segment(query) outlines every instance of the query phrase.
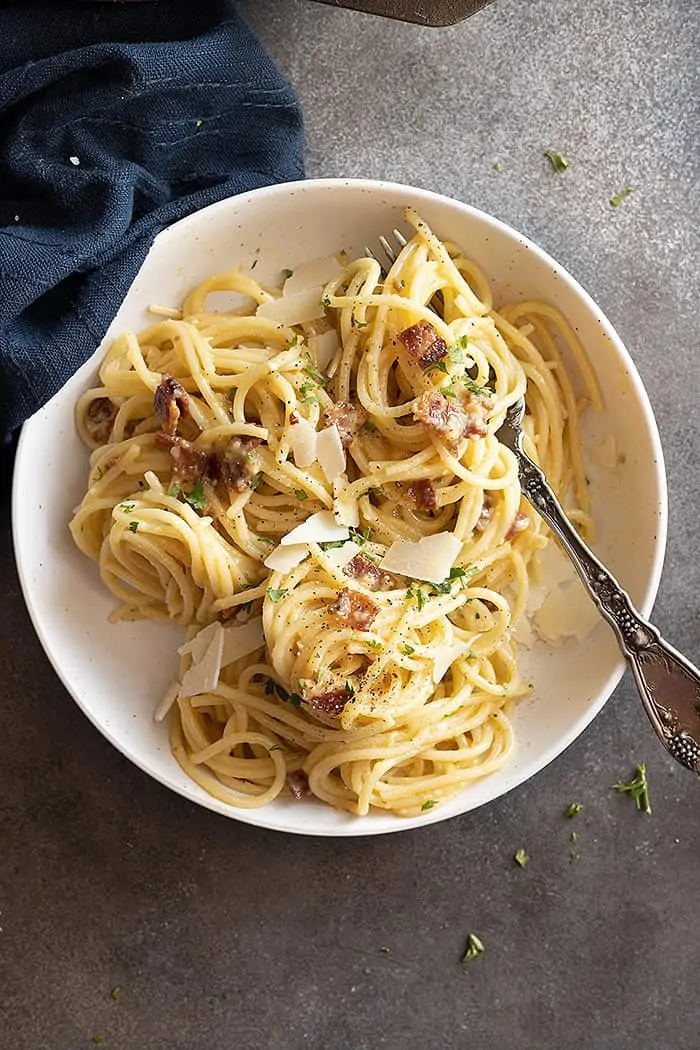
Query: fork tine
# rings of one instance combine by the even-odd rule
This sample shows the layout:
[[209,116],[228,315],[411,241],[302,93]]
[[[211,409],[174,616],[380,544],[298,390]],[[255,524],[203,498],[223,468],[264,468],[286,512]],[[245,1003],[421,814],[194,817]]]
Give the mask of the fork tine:
[[382,235],[380,235],[378,239],[384,253],[392,264],[395,262],[397,255],[387,238]]

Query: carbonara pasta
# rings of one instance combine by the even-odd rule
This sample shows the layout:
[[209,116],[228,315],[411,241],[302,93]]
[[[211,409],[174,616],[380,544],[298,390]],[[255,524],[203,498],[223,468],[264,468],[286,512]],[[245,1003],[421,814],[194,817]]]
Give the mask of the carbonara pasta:
[[[540,463],[580,529],[590,529],[588,495],[576,428],[581,401],[600,403],[600,394],[578,339],[562,316],[543,303],[525,302],[494,309],[486,279],[458,246],[441,242],[410,208],[405,215],[415,232],[386,275],[372,257],[330,259],[315,266],[317,288],[287,272],[284,288],[263,286],[241,270],[215,275],[196,287],[179,308],[157,308],[158,320],[138,335],[128,331],[114,341],[99,370],[99,381],[77,404],[77,428],[91,451],[88,489],[69,526],[77,546],[98,564],[103,582],[119,601],[112,618],[161,620],[188,628],[172,684],[156,715],[169,718],[172,753],[191,777],[214,796],[238,807],[262,806],[280,795],[311,795],[351,814],[365,815],[374,807],[407,817],[422,813],[504,765],[514,745],[509,707],[530,688],[520,676],[512,629],[524,612],[535,556],[548,542],[542,523],[521,497],[514,456],[496,438],[508,406],[525,394],[525,451]],[[218,290],[246,296],[245,305],[220,313],[207,308],[209,296]],[[579,370],[580,397],[565,372],[562,347]]]

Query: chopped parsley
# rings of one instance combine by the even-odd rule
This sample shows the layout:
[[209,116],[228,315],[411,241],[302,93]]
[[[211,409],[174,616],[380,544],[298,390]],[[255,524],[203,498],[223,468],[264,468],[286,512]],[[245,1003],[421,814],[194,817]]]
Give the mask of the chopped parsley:
[[466,943],[466,948],[461,960],[462,964],[466,964],[485,951],[485,947],[483,943],[477,935],[473,933],[469,933]]
[[96,1044],[100,1044],[104,1042],[103,1037],[99,1035],[93,1035],[91,1038],[92,1043]]
[[579,862],[581,856],[579,852],[571,851],[569,856],[571,864],[575,864]]
[[113,987],[110,992],[110,998],[115,1001],[121,999],[121,989],[118,987]]
[[304,367],[306,372],[311,379],[320,386],[325,387],[328,381],[326,376],[325,376],[316,368],[310,355],[307,353],[305,356],[305,363]]
[[573,842],[577,842],[579,839],[579,834],[575,831],[573,831],[570,836],[570,840]]
[[493,170],[500,172],[502,168],[502,164],[500,160],[498,160],[494,162],[493,166]]
[[263,472],[259,472],[254,475],[250,482],[250,487],[252,490],[256,490],[262,482],[264,476]]
[[133,533],[137,532],[139,526],[139,522],[137,521],[131,521],[128,526],[129,530]]
[[104,472],[102,468],[98,466],[96,470],[96,479],[97,481],[101,480],[104,475]]
[[297,499],[301,501],[304,501],[308,499],[308,495],[305,490],[301,489],[295,489],[294,494]]
[[273,603],[277,603],[288,593],[288,589],[279,589],[269,588],[267,591],[267,595]]
[[416,652],[415,648],[409,644],[405,644],[400,647],[400,651],[405,655],[411,656]]
[[364,322],[358,321],[353,313],[351,316],[351,326],[355,328],[361,329],[368,326],[368,322]]
[[168,496],[173,498],[177,498],[180,493],[180,486],[178,482],[172,482],[166,494]]
[[569,165],[565,158],[558,152],[551,150],[545,150],[544,155],[550,162],[554,171],[558,173],[561,173],[567,169]]
[[317,389],[316,385],[312,382],[305,382],[300,385],[299,392],[301,396],[301,401],[305,404],[318,403],[318,398],[315,393]]
[[582,804],[576,802],[572,802],[565,810],[565,814],[568,818],[572,818],[580,812],[583,808]]
[[458,338],[454,345],[448,348],[447,351],[448,356],[451,362],[459,364],[463,363],[468,346],[469,340],[467,334]]
[[613,785],[613,789],[621,793],[629,795],[633,800],[637,809],[646,813],[651,814],[652,811],[648,791],[648,785],[646,773],[646,767],[644,763],[639,763],[636,768],[636,776],[628,783],[620,782]]
[[525,849],[521,847],[515,852],[514,857],[515,862],[523,869],[527,863],[529,859],[528,855],[525,850]]
[[373,639],[367,639],[366,644],[371,648],[377,650],[383,650],[384,647],[382,643]]
[[330,307],[331,303],[330,299],[327,295],[320,300],[320,305],[326,308]]
[[609,202],[612,207],[616,208],[630,195],[635,191],[633,187],[627,187],[611,198]]
[[478,567],[474,566],[468,569],[457,566],[451,569],[447,578],[443,581],[437,584],[432,585],[436,594],[442,595],[451,593],[452,584],[458,580],[461,586],[466,586],[467,582],[478,572]]
[[193,487],[190,493],[185,495],[185,499],[194,509],[201,510],[205,509],[207,502],[203,484],[201,480],[198,480]]
[[444,360],[439,360],[429,364],[424,370],[427,375],[437,372],[447,374],[448,369]]
[[438,804],[436,799],[428,799],[421,805],[421,811],[424,812],[429,810],[433,808]]
[[419,612],[423,609],[426,603],[428,596],[424,590],[415,582],[411,583],[406,592],[406,598],[410,600],[415,600]]
[[346,680],[345,685],[345,692],[349,695],[354,697],[355,691],[354,687],[351,681]]
[[293,270],[286,268],[282,270],[282,274],[285,279],[290,279],[293,275]]
[[349,530],[350,539],[357,543],[358,545],[362,546],[370,540],[371,533],[369,527],[366,527],[360,531],[350,525]]
[[133,511],[135,507],[135,503],[130,502],[120,504],[120,509],[127,513]]

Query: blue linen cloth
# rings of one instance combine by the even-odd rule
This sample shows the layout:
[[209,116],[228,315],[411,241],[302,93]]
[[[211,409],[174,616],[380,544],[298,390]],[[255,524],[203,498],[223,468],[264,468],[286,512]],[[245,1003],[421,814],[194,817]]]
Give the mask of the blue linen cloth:
[[264,185],[303,177],[303,123],[294,93],[228,0],[158,0],[148,3],[47,3],[0,8],[0,443],[55,393],[94,350],[118,308],[158,232],[181,217],[225,197]]

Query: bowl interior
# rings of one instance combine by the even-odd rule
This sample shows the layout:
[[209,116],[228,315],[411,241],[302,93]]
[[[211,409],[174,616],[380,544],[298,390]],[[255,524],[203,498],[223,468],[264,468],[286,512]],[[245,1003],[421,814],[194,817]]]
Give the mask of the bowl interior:
[[[558,649],[539,644],[527,655],[527,671],[535,685],[534,697],[519,704],[514,717],[518,744],[514,758],[502,771],[466,789],[455,800],[408,821],[381,813],[357,820],[317,803],[280,801],[259,810],[235,810],[210,797],[184,774],[170,754],[166,727],[153,722],[153,709],[170,681],[182,630],[142,623],[112,625],[106,620],[114,602],[101,584],[96,568],[74,548],[66,525],[85,488],[88,457],[75,432],[73,410],[78,394],[89,385],[104,349],[119,331],[149,324],[148,304],[177,305],[191,286],[213,272],[256,264],[256,277],[276,282],[282,269],[346,248],[351,257],[402,222],[402,208],[411,203],[444,239],[458,242],[490,277],[495,303],[533,297],[556,305],[579,333],[602,384],[607,407],[601,416],[585,419],[584,442],[598,533],[595,548],[645,614],[650,610],[657,588],[665,544],[666,490],[658,433],[646,395],[630,358],[609,323],[579,286],[549,257],[510,228],[470,207],[425,191],[378,182],[323,180],[267,188],[214,205],[176,224],[159,236],[96,354],[24,428],[17,455],[13,499],[13,525],[17,559],[24,592],[39,637],[68,690],[100,731],[141,768],[186,797],[226,815],[270,828],[309,834],[344,835],[384,833],[443,819],[487,803],[533,775],[563,750],[596,715],[620,678],[624,665],[608,627],[601,622],[583,642],[570,641]],[[597,464],[595,449],[611,433],[625,465],[614,469]]]

